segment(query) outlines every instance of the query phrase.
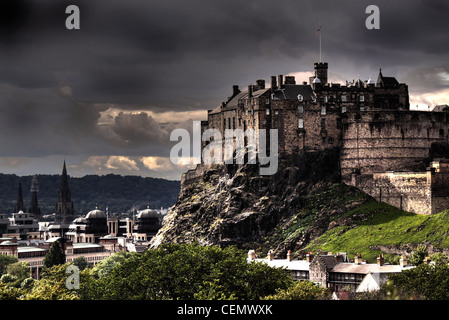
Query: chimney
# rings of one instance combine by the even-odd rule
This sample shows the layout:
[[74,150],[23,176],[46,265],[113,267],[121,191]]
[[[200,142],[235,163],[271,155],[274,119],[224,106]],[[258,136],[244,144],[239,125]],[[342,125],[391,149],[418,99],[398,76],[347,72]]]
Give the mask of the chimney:
[[274,253],[271,249],[268,253],[268,260],[270,261],[274,260]]
[[256,258],[256,254],[255,250],[249,250],[248,255],[248,259],[250,260],[254,260]]
[[278,75],[278,87],[279,89],[283,87],[283,75]]
[[344,258],[343,255],[337,252],[335,255],[335,258],[338,263],[344,262]]
[[234,97],[238,94],[240,93],[239,86],[237,85],[233,85],[233,90],[232,97]]
[[293,76],[285,76],[285,84],[296,84],[295,77]]
[[406,267],[407,265],[407,259],[405,255],[402,255],[400,261],[400,266],[402,267]]
[[253,89],[253,85],[249,85],[248,88],[248,98],[251,98],[252,96]]
[[271,76],[271,89],[273,90],[277,89],[277,85],[276,76]]
[[256,84],[259,90],[264,89],[265,89],[265,80],[256,80]]
[[306,254],[306,261],[310,263],[311,261],[312,263],[313,257],[314,257],[312,252],[310,252]]
[[291,251],[292,250],[288,250],[287,255],[287,259],[288,261],[292,261],[293,259],[293,255]]
[[356,254],[354,259],[354,263],[357,264],[361,264],[362,262],[362,258],[360,254]]
[[384,258],[382,254],[379,254],[377,258],[377,265],[379,266],[383,266],[384,264]]

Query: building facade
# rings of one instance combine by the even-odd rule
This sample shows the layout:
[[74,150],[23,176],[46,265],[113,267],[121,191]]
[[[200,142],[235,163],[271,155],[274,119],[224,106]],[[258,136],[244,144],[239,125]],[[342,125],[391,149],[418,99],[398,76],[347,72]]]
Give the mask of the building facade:
[[[449,108],[440,106],[432,111],[410,111],[408,85],[399,82],[393,77],[385,77],[380,69],[376,82],[371,78],[364,81],[359,79],[343,84],[328,82],[328,64],[324,62],[314,64],[314,75],[307,82],[297,83],[293,76],[272,76],[270,86],[266,86],[264,80],[258,80],[244,91],[233,85],[232,95],[218,107],[208,112],[208,120],[202,123],[202,129],[218,129],[224,138],[226,129],[254,129],[257,138],[261,129],[276,129],[278,133],[278,152],[280,157],[329,149],[339,149],[341,177],[344,183],[355,186],[381,201],[385,201],[403,209],[422,214],[430,214],[449,208],[449,192],[445,186],[442,191],[431,192],[437,190],[432,186],[449,184],[444,165],[436,165],[439,169],[431,169],[432,161],[444,163],[444,159],[449,159]],[[416,175],[415,189],[419,191],[420,196],[406,191],[408,179],[387,179],[393,171],[399,177],[403,172]],[[199,165],[196,169],[187,171],[182,178],[182,185],[195,181],[204,169]],[[431,170],[432,181],[420,178]]]

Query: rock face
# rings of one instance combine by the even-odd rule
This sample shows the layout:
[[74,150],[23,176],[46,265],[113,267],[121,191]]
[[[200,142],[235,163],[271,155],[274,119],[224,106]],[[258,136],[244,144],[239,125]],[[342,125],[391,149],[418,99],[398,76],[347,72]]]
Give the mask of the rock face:
[[276,246],[276,252],[282,253],[290,249],[297,250],[307,244],[310,239],[320,235],[330,228],[339,225],[339,220],[331,220],[330,216],[351,210],[355,206],[360,205],[360,199],[351,204],[338,205],[332,210],[326,209],[324,213],[319,210],[303,224],[302,231],[279,240],[275,236],[281,228],[286,228],[304,207],[309,199],[340,181],[338,148],[314,153],[306,153],[290,158],[279,159],[279,168],[276,174],[271,176],[260,176],[258,165],[215,165],[203,169],[203,176],[190,184],[186,183],[182,187],[176,203],[165,217],[162,227],[152,241],[151,246],[156,247],[164,243],[183,243],[198,242],[204,245],[236,245],[242,248],[260,248],[266,246]]

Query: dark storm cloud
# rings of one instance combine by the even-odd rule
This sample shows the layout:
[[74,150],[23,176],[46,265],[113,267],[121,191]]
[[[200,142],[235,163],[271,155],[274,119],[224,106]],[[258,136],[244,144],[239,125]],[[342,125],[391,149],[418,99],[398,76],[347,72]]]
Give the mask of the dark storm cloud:
[[3,81],[26,87],[35,86],[54,85],[62,81],[70,83],[75,96],[81,100],[142,104],[181,108],[196,108],[197,105],[179,105],[175,99],[181,97],[209,103],[218,101],[217,95],[221,95],[234,83],[245,85],[260,77],[268,78],[272,74],[311,69],[313,61],[318,59],[318,44],[315,32],[319,22],[323,25],[323,52],[332,69],[349,77],[359,73],[376,72],[381,63],[392,73],[399,72],[400,68],[421,64],[423,55],[435,56],[434,65],[446,58],[448,5],[441,1],[377,1],[381,14],[381,29],[373,31],[365,29],[365,8],[371,1],[208,1],[203,0],[175,1],[80,1],[70,2],[79,5],[81,12],[81,31],[69,31],[64,28],[65,8],[69,2],[45,0],[37,2],[17,0],[27,5],[17,31],[9,39],[2,63],[5,71],[0,77]]
[[[316,32],[318,25],[322,25],[323,60],[329,62],[329,74],[337,79],[376,78],[381,64],[384,75],[397,77],[400,82],[408,83],[410,93],[421,94],[448,89],[449,77],[448,49],[449,3],[445,1],[388,1],[348,0],[332,1],[264,0],[252,1],[230,0],[179,0],[159,1],[137,0],[2,0],[0,6],[0,156],[42,156],[55,154],[120,155],[168,155],[170,130],[177,126],[188,127],[187,118],[183,124],[170,123],[162,124],[145,111],[159,112],[213,109],[230,95],[234,84],[244,87],[258,79],[268,79],[272,75],[312,70],[314,64],[319,58],[319,44]],[[65,8],[70,4],[78,5],[81,12],[81,30],[65,29]],[[380,30],[365,29],[366,7],[372,3],[380,8]],[[123,111],[114,115],[106,114],[110,107]],[[99,124],[100,117],[109,120],[108,124]]]

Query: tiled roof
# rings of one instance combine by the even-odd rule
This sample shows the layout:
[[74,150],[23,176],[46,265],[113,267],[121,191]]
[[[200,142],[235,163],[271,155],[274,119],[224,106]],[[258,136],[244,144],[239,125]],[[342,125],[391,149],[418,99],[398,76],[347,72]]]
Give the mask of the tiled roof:
[[280,268],[284,268],[288,270],[295,271],[309,271],[309,265],[310,263],[305,260],[293,260],[289,261],[288,259],[276,259],[272,260],[264,259],[255,259],[254,261],[260,262],[264,262],[265,263],[271,267]]
[[298,100],[298,95],[302,95],[303,99],[303,101],[309,101],[313,100],[314,96],[314,94],[312,89],[310,85],[299,85],[287,84],[283,86],[285,87],[284,88],[275,90],[273,94],[273,98],[277,100]]
[[341,263],[337,263],[330,272],[349,273],[356,273],[360,274],[375,273],[398,273],[405,269],[413,268],[413,266],[402,267],[399,265],[384,265],[380,266],[376,264],[369,264]]

